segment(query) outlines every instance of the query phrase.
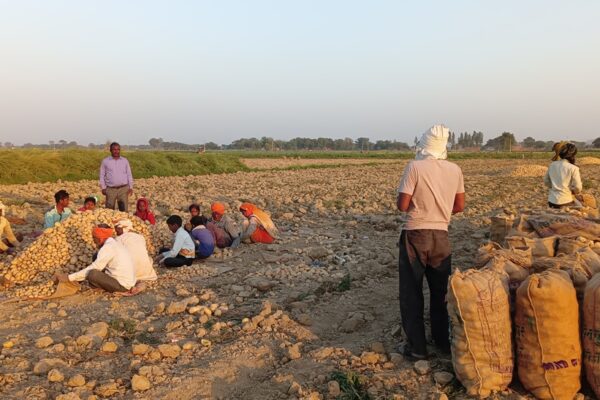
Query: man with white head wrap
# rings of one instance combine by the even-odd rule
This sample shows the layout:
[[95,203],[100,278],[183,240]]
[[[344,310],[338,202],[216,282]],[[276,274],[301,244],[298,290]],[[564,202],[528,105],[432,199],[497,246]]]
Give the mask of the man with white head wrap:
[[128,219],[125,218],[118,221],[115,225],[115,230],[117,234],[116,240],[122,244],[123,244],[130,254],[133,260],[135,273],[136,281],[152,281],[157,279],[157,275],[152,265],[152,261],[147,250],[145,238],[141,235],[132,231],[133,229],[133,223]]
[[23,240],[22,235],[17,234],[17,236],[13,233],[10,222],[5,217],[6,208],[4,204],[0,201],[0,253],[6,252],[10,254],[14,252],[14,247],[18,246],[19,242]]
[[461,170],[456,164],[446,161],[449,132],[448,128],[442,125],[436,125],[423,134],[417,145],[416,160],[409,162],[404,171],[398,188],[397,206],[400,211],[407,213],[407,220],[400,237],[399,250],[400,304],[403,329],[408,340],[403,350],[404,355],[417,359],[427,358],[427,352],[424,319],[423,277],[426,277],[430,292],[430,315],[432,336],[436,346],[441,352],[449,352],[449,336],[448,315],[445,302],[448,280],[451,270],[451,251],[448,235],[448,226],[452,214],[463,211],[465,201],[463,175]]

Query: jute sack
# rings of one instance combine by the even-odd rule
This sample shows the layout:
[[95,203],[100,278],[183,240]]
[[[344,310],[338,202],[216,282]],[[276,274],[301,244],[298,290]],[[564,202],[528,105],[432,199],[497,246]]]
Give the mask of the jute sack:
[[556,252],[556,256],[563,254],[566,255],[572,254],[576,252],[580,249],[587,247],[589,247],[590,243],[587,239],[581,238],[577,238],[559,237]]
[[483,269],[489,269],[495,271],[499,273],[504,273],[508,275],[509,281],[509,287],[516,289],[529,275],[529,269],[524,268],[503,257],[499,256],[495,256],[485,265]]
[[581,260],[584,267],[591,277],[595,274],[600,272],[600,256],[589,247],[581,248],[577,253]]
[[513,217],[505,215],[501,215],[497,216],[492,216],[491,219],[490,236],[490,240],[499,244],[503,245],[505,239],[512,227],[514,221]]
[[572,400],[580,388],[581,358],[581,348],[579,336],[579,313],[575,290],[567,272],[551,269],[544,272],[530,275],[517,290],[515,325],[516,334],[518,375],[523,386],[539,399],[559,399]]
[[507,237],[505,240],[507,245],[510,249],[527,247],[531,248],[533,257],[551,257],[555,256],[556,237],[538,238],[533,239],[520,236],[514,237]]
[[532,264],[532,253],[531,248],[527,247],[510,249],[504,249],[499,244],[492,242],[488,242],[488,243],[479,248],[476,261],[477,267],[484,267],[493,257],[499,256],[509,260],[518,265],[525,268],[529,268]]
[[600,274],[593,276],[587,286],[585,292],[584,300],[582,346],[583,344],[583,360],[585,368],[587,380],[598,398],[600,398]]
[[491,392],[505,390],[512,380],[513,360],[508,292],[506,275],[502,275],[489,269],[481,270],[470,269],[464,272],[456,270],[450,278],[448,294],[448,308],[451,326],[451,346],[454,370],[458,379],[465,387],[469,395],[484,397],[489,396]]

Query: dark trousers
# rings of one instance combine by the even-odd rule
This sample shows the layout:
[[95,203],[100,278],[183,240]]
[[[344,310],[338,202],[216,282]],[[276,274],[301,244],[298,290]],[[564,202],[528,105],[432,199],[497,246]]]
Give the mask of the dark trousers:
[[424,315],[423,276],[427,279],[430,295],[430,321],[433,340],[438,348],[449,349],[449,329],[448,314],[446,306],[446,297],[448,281],[451,270],[451,251],[447,231],[437,230],[405,230],[401,232],[399,247],[399,295],[402,324],[411,352],[423,355],[427,354]]
[[549,202],[548,201],[548,206],[551,208],[556,209],[560,209],[564,207],[571,206],[572,206],[576,203],[573,201],[571,202],[559,205]]
[[106,187],[106,208],[111,209],[115,209],[115,204],[120,211],[128,212],[128,196],[129,186],[127,185],[116,187]]
[[87,275],[87,279],[91,286],[99,288],[111,293],[116,292],[123,292],[127,291],[116,279],[110,276],[102,271],[96,270],[91,270]]
[[[184,266],[191,266],[193,262],[193,258],[189,258],[181,255],[177,255],[176,257],[171,257],[165,258],[164,262],[164,266],[168,268],[176,268]],[[171,250],[168,248],[161,248],[158,253],[162,253]]]

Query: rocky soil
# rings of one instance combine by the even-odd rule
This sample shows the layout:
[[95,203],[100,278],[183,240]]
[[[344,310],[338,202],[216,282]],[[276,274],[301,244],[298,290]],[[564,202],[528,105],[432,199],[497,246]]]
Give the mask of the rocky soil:
[[[440,356],[415,364],[398,355],[396,348],[402,341],[399,318],[397,262],[397,240],[403,218],[395,209],[395,190],[405,161],[379,165],[285,171],[269,171],[198,177],[154,178],[136,181],[136,196],[148,196],[163,225],[165,216],[175,212],[185,216],[189,203],[198,202],[206,213],[212,200],[224,201],[237,219],[237,205],[248,199],[271,212],[283,238],[273,245],[245,245],[180,270],[159,270],[159,281],[137,296],[124,298],[87,290],[73,296],[49,301],[23,300],[12,287],[0,293],[6,300],[0,304],[0,336],[3,346],[0,356],[0,398],[12,399],[85,399],[104,398],[127,399],[332,399],[355,390],[364,398],[380,399],[428,399],[465,398],[464,390],[453,376],[451,361]],[[518,209],[545,205],[546,191],[540,177],[513,176],[514,167],[541,166],[547,163],[516,160],[471,160],[458,162],[465,175],[468,209],[454,218],[450,230],[455,268],[470,268],[478,248],[489,235],[490,216],[502,209],[516,213]],[[17,220],[13,227],[27,236],[25,245],[34,241],[29,232],[40,229],[42,215],[57,189],[66,188],[78,206],[86,195],[99,192],[96,181],[0,186],[0,198],[9,205],[7,214]],[[596,194],[600,165],[582,166],[583,184]],[[529,398],[517,385],[507,392],[496,394],[493,398],[510,399]],[[1,255],[0,268],[7,270],[13,258]]]

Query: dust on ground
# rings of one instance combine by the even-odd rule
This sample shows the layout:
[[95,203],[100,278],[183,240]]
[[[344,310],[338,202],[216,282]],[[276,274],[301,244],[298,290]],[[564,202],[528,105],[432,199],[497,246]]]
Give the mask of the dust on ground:
[[[211,201],[222,200],[232,208],[242,200],[252,200],[270,212],[282,232],[282,241],[271,245],[244,245],[227,256],[217,257],[176,270],[159,269],[159,282],[135,297],[117,297],[88,290],[74,296],[50,301],[20,301],[0,304],[0,336],[5,344],[0,355],[0,397],[10,399],[88,399],[99,398],[132,399],[331,399],[349,386],[376,399],[427,399],[466,398],[464,391],[452,376],[451,360],[437,357],[418,367],[398,354],[395,346],[400,345],[397,260],[397,241],[403,217],[395,210],[395,192],[404,163],[293,171],[271,171],[197,177],[152,178],[136,181],[136,196],[149,196],[162,224],[169,213],[187,214],[187,205],[199,201],[205,214]],[[546,163],[509,160],[459,160],[465,176],[468,209],[454,217],[450,229],[454,268],[470,268],[477,249],[488,236],[490,217],[501,208],[513,213],[519,209],[546,205],[546,190],[540,178],[509,175],[515,165],[542,166]],[[8,212],[26,222],[14,228],[27,234],[40,224],[41,204],[51,204],[51,195],[65,186],[75,201],[98,191],[95,181],[83,182],[0,186],[0,196],[9,206]],[[584,180],[597,189],[600,167],[592,165],[580,169]],[[528,397],[521,389],[495,395],[504,399]],[[0,261],[7,264],[11,260],[4,256]]]

